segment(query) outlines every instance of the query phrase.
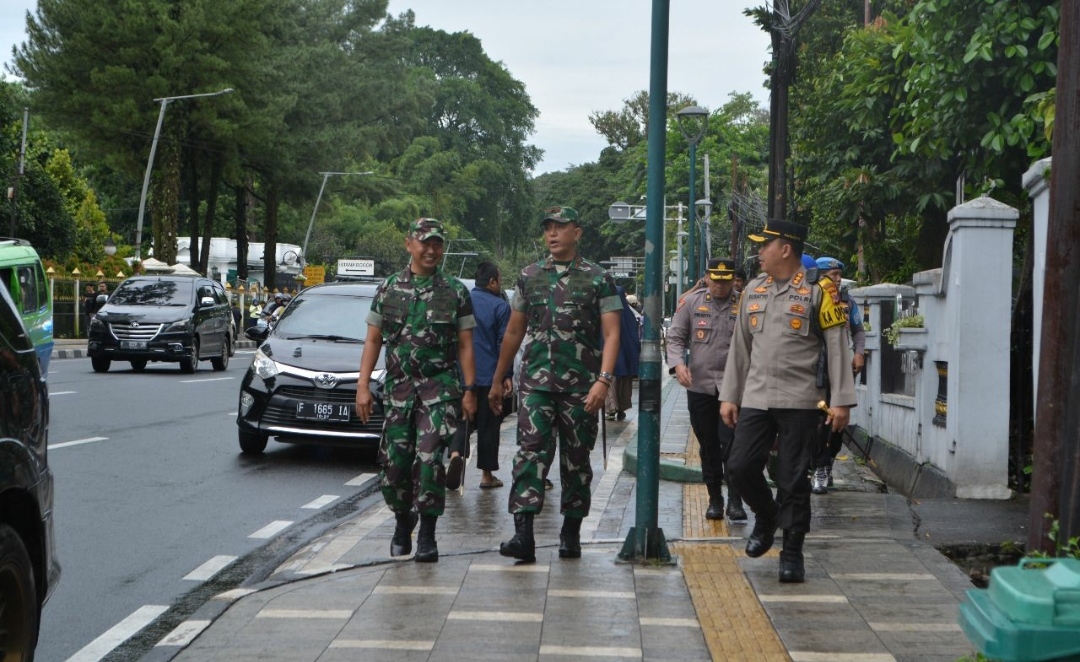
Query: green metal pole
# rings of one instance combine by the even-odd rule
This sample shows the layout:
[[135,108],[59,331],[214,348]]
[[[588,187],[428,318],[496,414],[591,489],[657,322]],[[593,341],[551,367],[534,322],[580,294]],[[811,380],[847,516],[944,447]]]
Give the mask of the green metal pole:
[[671,557],[662,531],[658,526],[658,513],[661,389],[660,323],[663,317],[661,298],[663,279],[664,188],[665,184],[664,166],[667,119],[667,65],[669,22],[669,0],[652,0],[652,31],[649,109],[647,189],[644,301],[644,330],[639,371],[638,463],[635,522],[618,556],[621,560],[634,562],[649,560],[670,563]]
[[689,174],[689,207],[688,211],[689,227],[688,239],[689,245],[689,259],[688,266],[689,282],[688,289],[698,280],[698,263],[695,239],[696,233],[696,160],[696,141],[691,141],[689,152],[690,161]]

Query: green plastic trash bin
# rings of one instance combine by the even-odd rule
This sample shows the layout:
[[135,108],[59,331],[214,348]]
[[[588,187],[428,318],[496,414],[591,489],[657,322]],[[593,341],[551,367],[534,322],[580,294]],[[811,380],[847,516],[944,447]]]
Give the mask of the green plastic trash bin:
[[1080,561],[1072,559],[1028,559],[1021,560],[1017,566],[996,568],[991,573],[989,589],[970,589],[967,593],[968,600],[960,606],[960,624],[966,636],[987,657],[1004,662],[1036,662],[1052,660],[1080,660]]

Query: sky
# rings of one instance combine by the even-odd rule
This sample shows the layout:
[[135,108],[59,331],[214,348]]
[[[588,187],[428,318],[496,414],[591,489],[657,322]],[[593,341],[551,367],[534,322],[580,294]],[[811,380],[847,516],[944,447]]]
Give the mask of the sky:
[[[521,80],[539,113],[530,142],[545,151],[534,175],[596,161],[607,142],[594,130],[587,117],[594,112],[620,109],[637,91],[649,89],[652,0],[389,0],[389,13],[397,15],[412,8],[417,23],[450,32],[468,31],[480,39],[489,58],[501,62],[516,79]],[[724,104],[732,92],[750,93],[764,106],[769,105],[762,68],[769,56],[769,37],[741,13],[744,8],[768,4],[763,0],[670,0],[668,90],[692,96],[701,105],[713,111]],[[0,57],[6,78],[12,47],[25,40],[25,13],[36,9],[36,0],[0,0]]]

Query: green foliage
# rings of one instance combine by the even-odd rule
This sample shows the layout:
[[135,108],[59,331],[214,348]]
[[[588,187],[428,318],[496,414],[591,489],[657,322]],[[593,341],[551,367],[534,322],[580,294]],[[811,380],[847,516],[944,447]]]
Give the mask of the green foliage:
[[890,345],[895,347],[898,343],[900,339],[900,330],[907,328],[923,328],[924,324],[924,315],[911,315],[896,319],[884,334],[887,341]]

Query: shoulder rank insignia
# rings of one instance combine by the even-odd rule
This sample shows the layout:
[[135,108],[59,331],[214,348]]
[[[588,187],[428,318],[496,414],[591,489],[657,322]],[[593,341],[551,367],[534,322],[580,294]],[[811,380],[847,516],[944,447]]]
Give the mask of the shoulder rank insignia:
[[804,277],[804,272],[799,272],[795,274],[792,280],[792,285],[796,287],[800,285]]
[[774,279],[773,278],[772,276],[768,276],[765,282],[765,285],[770,285],[772,284]]

